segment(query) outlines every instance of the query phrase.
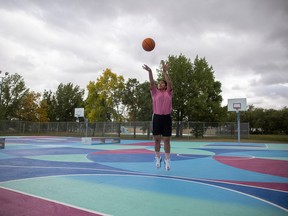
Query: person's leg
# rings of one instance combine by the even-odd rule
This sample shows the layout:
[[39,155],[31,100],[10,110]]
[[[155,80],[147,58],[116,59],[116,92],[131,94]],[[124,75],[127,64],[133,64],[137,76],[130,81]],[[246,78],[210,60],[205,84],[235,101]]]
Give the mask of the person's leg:
[[160,158],[160,154],[161,144],[161,135],[156,135],[154,136],[155,146],[154,145],[155,152],[155,156],[159,158]]
[[171,149],[170,144],[170,137],[163,137],[164,143],[165,158],[164,162],[165,164],[165,168],[168,172],[169,171],[171,167],[170,164],[170,147]]
[[152,121],[153,122],[152,129],[155,143],[154,146],[155,153],[156,165],[159,168],[161,165],[160,153],[161,145],[161,126],[160,128],[161,122],[161,116],[153,114]]
[[166,159],[170,159],[170,148],[171,150],[170,141],[170,137],[163,137],[164,145],[165,157]]
[[161,143],[161,136],[159,135],[154,135],[155,144],[154,149],[155,147],[155,155],[156,167],[159,168],[161,167],[161,160],[162,160],[160,155]]
[[164,163],[165,161],[165,167],[168,172],[170,169],[170,148],[171,150],[170,142],[170,138],[172,134],[172,119],[170,115],[169,116],[165,116],[165,122],[163,130],[163,138],[164,144],[165,158]]

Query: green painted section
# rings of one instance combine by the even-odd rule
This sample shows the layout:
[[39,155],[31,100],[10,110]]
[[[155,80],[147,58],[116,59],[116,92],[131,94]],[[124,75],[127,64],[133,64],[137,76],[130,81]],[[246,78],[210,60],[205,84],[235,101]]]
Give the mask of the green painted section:
[[288,150],[288,144],[265,144],[268,148],[270,150]]
[[49,161],[66,162],[92,162],[88,159],[87,159],[86,155],[80,154],[68,154],[70,155],[64,154],[66,155],[52,155],[34,156],[27,157],[25,158],[33,159]]
[[[151,215],[164,216],[186,215],[209,216],[213,215],[230,216],[243,216],[243,212],[248,216],[263,215],[264,210],[266,215],[287,216],[287,212],[263,206],[254,201],[251,205],[229,202],[222,202],[214,199],[212,200],[207,197],[207,199],[199,198],[196,196],[187,197],[189,196],[174,195],[167,192],[152,191],[150,187],[159,187],[160,185],[153,185],[153,181],[147,182],[148,184],[139,189],[133,188],[129,188],[129,185],[123,187],[115,186],[112,184],[106,184],[105,179],[99,180],[95,176],[90,178],[90,181],[82,181],[80,179],[67,176],[65,177],[54,177],[38,178],[1,183],[0,186],[5,187],[48,199],[57,201],[82,208],[113,215],[122,216],[144,216]],[[218,197],[221,201],[221,192]],[[147,186],[150,190],[146,190]]]

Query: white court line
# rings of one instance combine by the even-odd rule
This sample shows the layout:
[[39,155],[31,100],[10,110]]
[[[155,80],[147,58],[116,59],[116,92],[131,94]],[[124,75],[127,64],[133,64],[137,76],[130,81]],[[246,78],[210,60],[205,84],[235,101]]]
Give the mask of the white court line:
[[0,188],[14,192],[19,193],[24,195],[29,196],[43,200],[48,201],[54,203],[60,204],[66,206],[77,209],[87,212],[93,213],[95,214],[99,214],[105,216],[110,216],[112,215],[104,214],[104,213],[91,210],[83,208],[73,205],[72,205],[65,203],[53,200],[46,198],[31,194],[17,190],[12,189],[8,188],[7,188],[0,186]]
[[256,157],[252,155],[247,154],[235,155],[229,155],[228,153],[226,156],[224,152],[223,154],[215,155],[212,156],[214,157],[218,157],[216,156],[223,157],[229,157],[231,158],[226,158],[222,160],[227,160],[231,161],[236,160],[246,160],[255,159]]
[[[135,172],[116,170],[98,169],[86,168],[82,168],[60,167],[38,167],[35,166],[26,168],[50,168],[71,169],[79,169],[96,170],[113,172],[124,173],[128,173],[126,174],[94,174],[77,174],[65,175],[47,176],[28,178],[24,178],[27,179],[33,179],[40,178],[55,177],[66,176],[64,177],[71,176],[95,176],[93,175],[100,176],[132,176],[136,177],[155,178],[162,178],[177,181],[182,181],[190,183],[192,182],[197,184],[201,184],[226,190],[233,192],[256,199],[288,212],[288,209],[285,208],[276,204],[255,196],[248,194],[232,189],[221,186],[216,185],[212,185],[208,183],[202,182],[197,182],[200,181],[206,181],[210,182],[225,183],[215,180],[210,180],[199,178],[193,178],[177,176],[163,175]],[[19,179],[17,180],[7,181],[1,183],[20,181],[24,179]],[[262,188],[264,189],[274,191],[279,191],[279,190],[272,189],[268,188]],[[14,167],[26,167],[24,166],[11,166]],[[245,185],[243,186],[252,187],[253,189],[253,186],[249,186]],[[286,193],[288,192],[282,191],[279,192],[282,192]],[[228,183],[231,184],[235,184],[233,183]],[[234,185],[238,185],[240,184],[236,184]]]

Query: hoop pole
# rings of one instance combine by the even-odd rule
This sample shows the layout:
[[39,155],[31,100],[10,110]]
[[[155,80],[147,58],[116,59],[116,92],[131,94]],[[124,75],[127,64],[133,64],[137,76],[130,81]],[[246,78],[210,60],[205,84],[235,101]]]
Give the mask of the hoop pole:
[[87,118],[83,118],[85,119],[85,137],[89,136],[88,135],[88,119]]
[[238,132],[238,142],[240,145],[240,113],[237,109],[236,113],[237,111],[237,118]]

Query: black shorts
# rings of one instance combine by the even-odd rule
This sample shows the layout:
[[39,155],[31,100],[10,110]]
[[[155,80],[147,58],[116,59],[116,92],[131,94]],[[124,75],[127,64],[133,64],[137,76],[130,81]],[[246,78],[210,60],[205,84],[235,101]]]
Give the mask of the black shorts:
[[168,115],[161,115],[153,114],[152,120],[153,124],[153,128],[152,129],[153,135],[160,135],[164,136],[169,137],[172,135],[172,119],[170,114]]

